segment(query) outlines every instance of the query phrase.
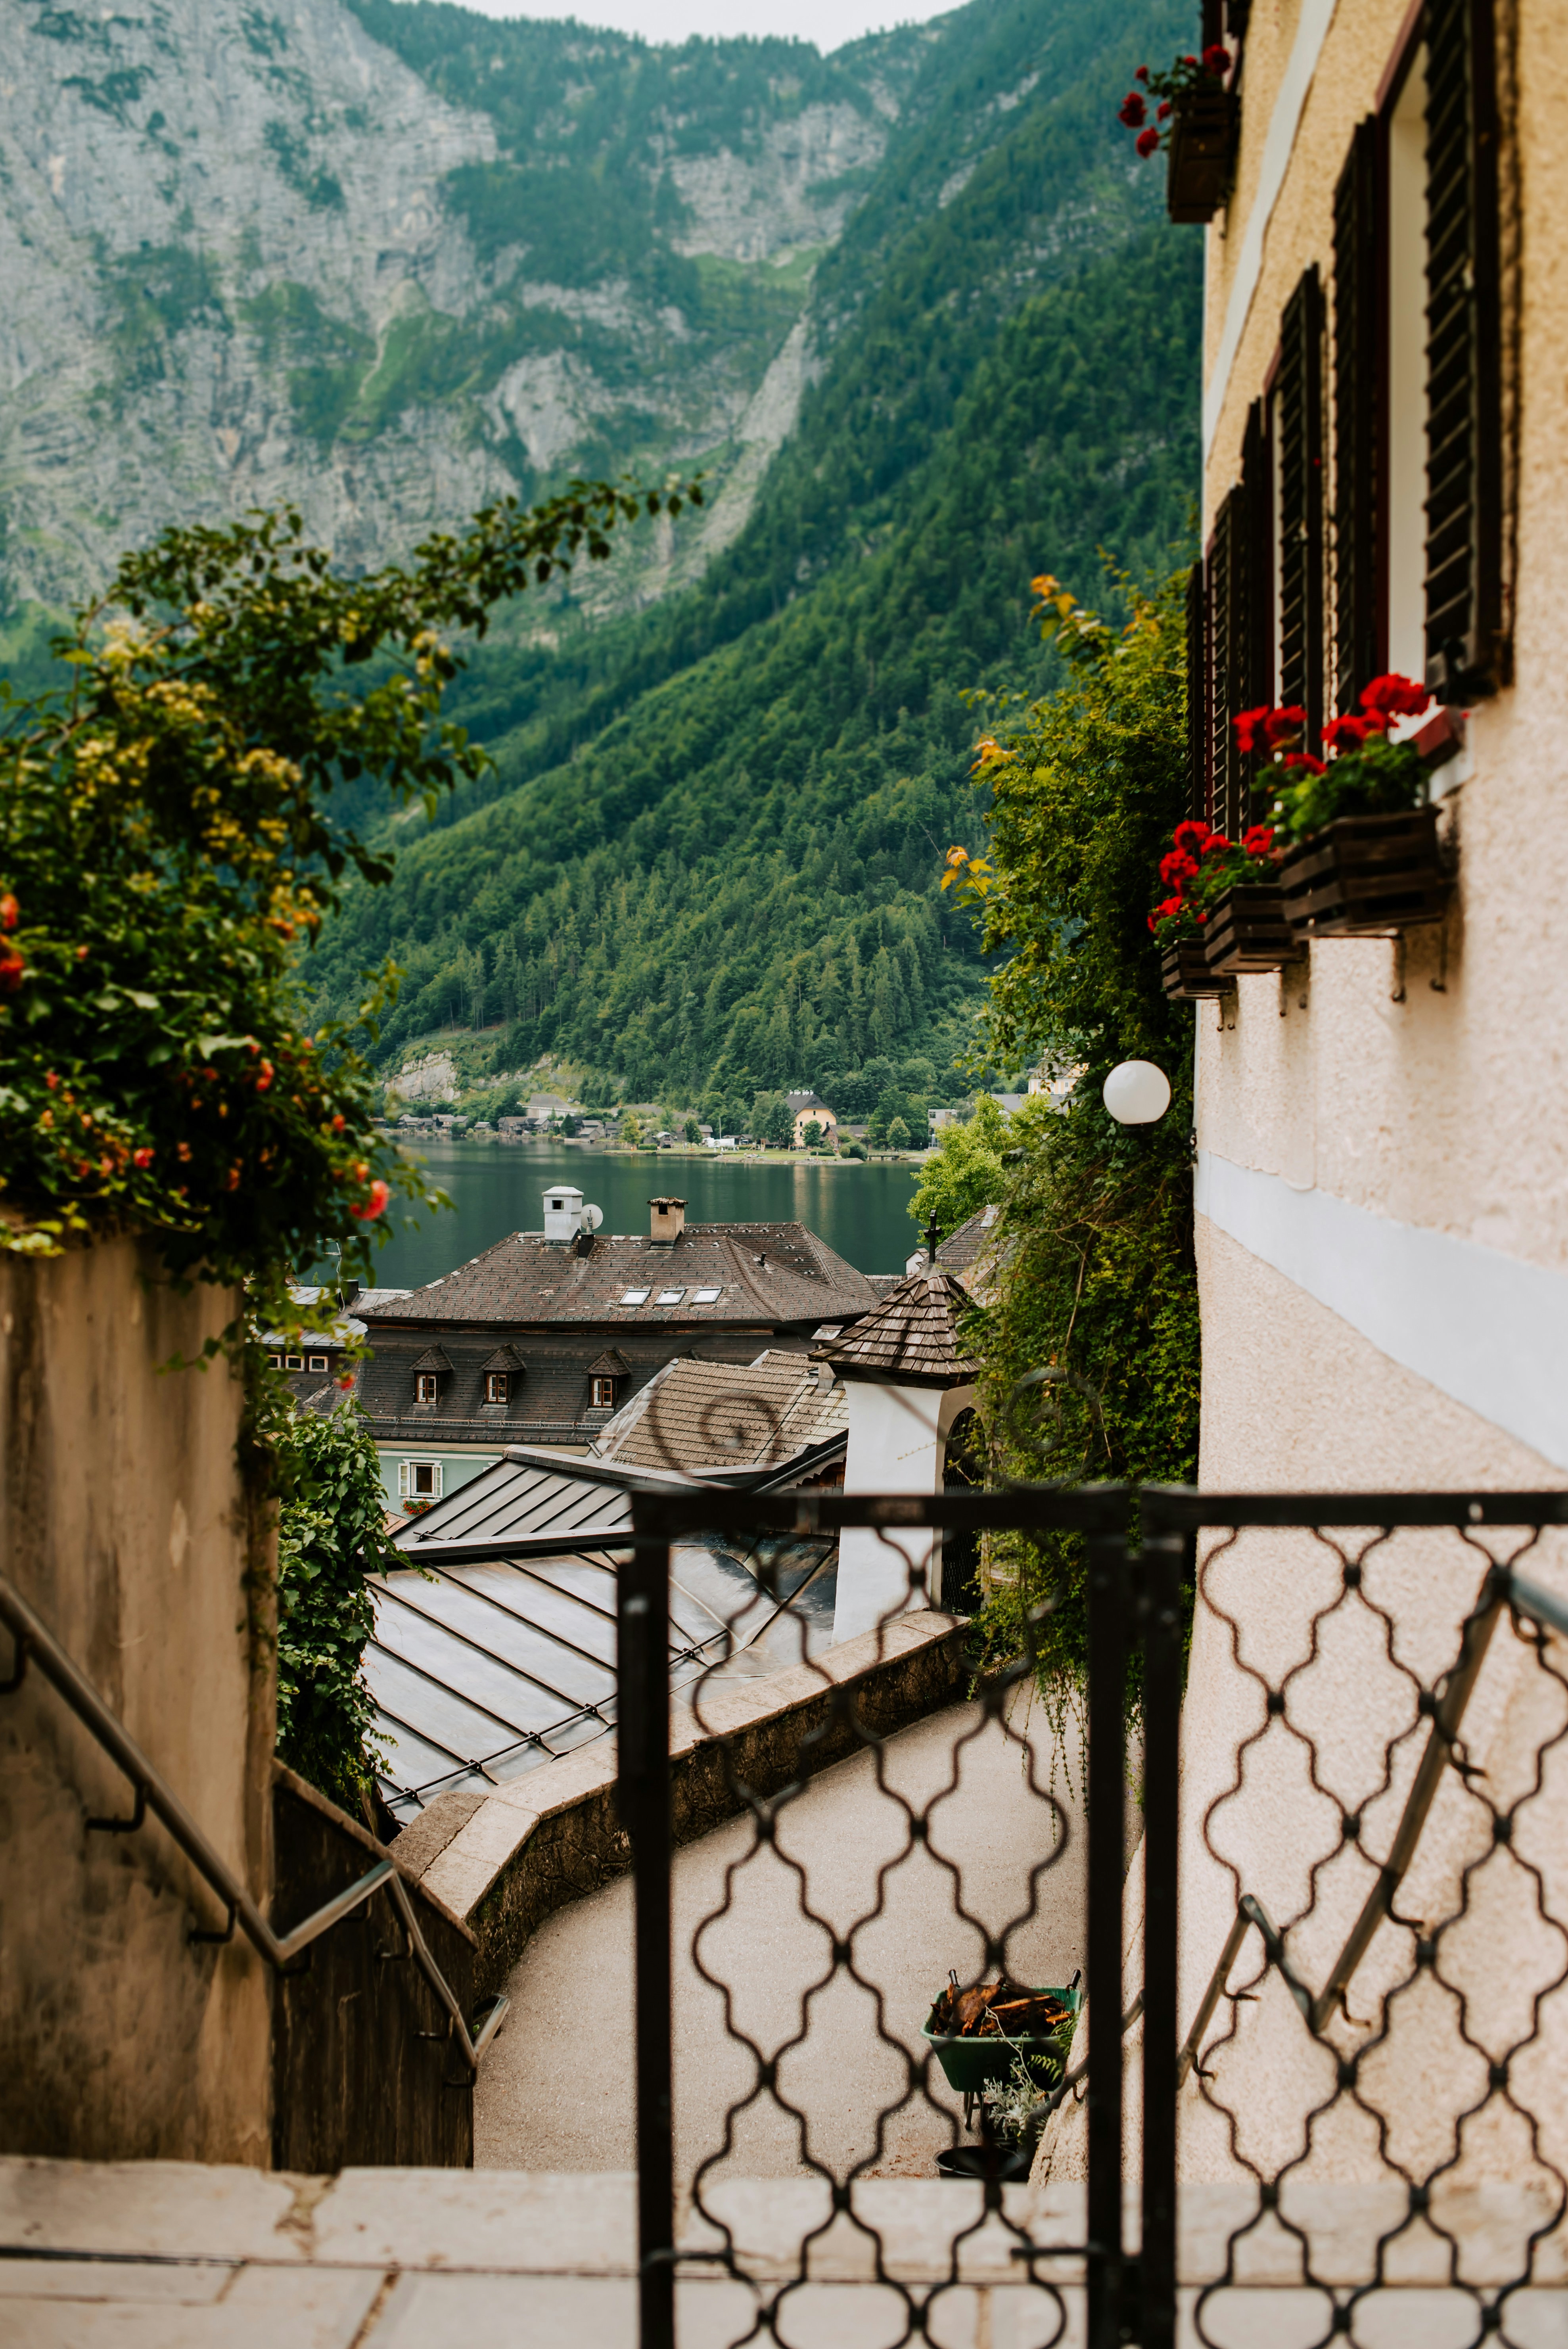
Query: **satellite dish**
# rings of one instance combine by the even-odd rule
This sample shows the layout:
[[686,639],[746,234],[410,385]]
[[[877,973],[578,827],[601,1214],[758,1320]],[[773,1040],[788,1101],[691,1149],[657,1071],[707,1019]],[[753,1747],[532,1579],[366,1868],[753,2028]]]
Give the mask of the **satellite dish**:
[[588,1234],[595,1233],[602,1226],[603,1219],[603,1210],[597,1205],[584,1205],[580,1215],[580,1229]]

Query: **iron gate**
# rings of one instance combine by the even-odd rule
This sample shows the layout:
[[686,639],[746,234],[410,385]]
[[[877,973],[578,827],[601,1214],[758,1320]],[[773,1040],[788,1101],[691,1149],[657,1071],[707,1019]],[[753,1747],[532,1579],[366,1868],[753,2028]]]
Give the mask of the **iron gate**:
[[[1568,1682],[1556,1634],[1568,1630],[1567,1494],[1203,1495],[1182,1488],[1088,1487],[873,1497],[813,1491],[763,1495],[642,1489],[619,1590],[619,1808],[634,1850],[640,2327],[643,2349],[674,2349],[676,2275],[726,2277],[750,2295],[724,2338],[793,2340],[790,2302],[810,2284],[814,2251],[841,2222],[863,2237],[868,2272],[901,2309],[899,2339],[944,2340],[944,2298],[965,2291],[966,2244],[1000,2227],[1041,2349],[1068,2329],[1069,2277],[1081,2280],[1088,2349],[1165,2349],[1188,2324],[1217,2349],[1248,2337],[1249,2295],[1284,2276],[1308,2316],[1303,2344],[1343,2334],[1375,2349],[1389,2292],[1446,2291],[1474,2320],[1455,2342],[1491,2333],[1537,2349],[1540,2295],[1568,2273],[1558,2242],[1568,2191]],[[673,1544],[741,1545],[779,1620],[791,1613],[811,1546],[861,1527],[904,1562],[916,1601],[941,1534],[1082,1537],[1087,1620],[1085,1970],[1091,2047],[1043,2101],[1046,2130],[1081,2125],[1088,2170],[1081,2240],[1044,2240],[988,2132],[978,2149],[979,2215],[953,2231],[944,2271],[911,2282],[862,2205],[893,2115],[922,2100],[956,2130],[933,2085],[933,2054],[898,2044],[855,1945],[879,1917],[889,1870],[918,1852],[952,1871],[954,1913],[984,1944],[980,1974],[1000,1968],[1071,1844],[1064,1806],[1015,1716],[1034,1679],[1031,1656],[981,1682],[952,1745],[952,1784],[919,1803],[888,1781],[890,1745],[859,1721],[853,1681],[832,1682],[801,1619],[800,1660],[824,1686],[785,1784],[767,1795],[740,1780],[723,1723],[696,1722],[719,1746],[746,1840],[682,1954],[724,1996],[725,2033],[756,2074],[677,2188],[674,2086],[669,1575]],[[708,1970],[702,1949],[745,1867],[762,1853],[794,1873],[800,1915],[822,1938],[826,1973],[800,2001],[801,2032],[769,2049],[736,2023],[735,1987]],[[841,1976],[875,2002],[876,2030],[908,2066],[903,2095],[877,2113],[873,2152],[827,2161],[788,2082],[822,1988]],[[847,1728],[905,1837],[877,1878],[877,1906],[846,1924],[813,1904],[808,1868],[785,1850],[790,1812]],[[1006,1918],[978,1915],[933,1824],[975,1739],[1009,1737],[1053,1831],[1044,1857],[1019,1857],[1021,1897]],[[752,2259],[711,2186],[759,2099],[798,2128],[801,2169],[822,2191],[789,2258]],[[1231,2200],[1207,2265],[1178,2246],[1178,2118]],[[1137,1992],[1124,1979],[1129,1667],[1140,1685],[1142,1879]],[[1410,2088],[1412,2030],[1429,2045],[1443,2024],[1451,2095]],[[1210,1971],[1182,1984],[1182,1866],[1194,1868],[1189,1895]],[[1136,2067],[1106,2058],[1107,2015],[1142,2034]],[[1478,2234],[1476,2178],[1494,2176],[1503,2200]],[[1190,1637],[1185,1808],[1180,1746]],[[1466,1715],[1480,1686],[1486,1720],[1476,1745]],[[1478,1917],[1506,1956],[1477,1957]]]

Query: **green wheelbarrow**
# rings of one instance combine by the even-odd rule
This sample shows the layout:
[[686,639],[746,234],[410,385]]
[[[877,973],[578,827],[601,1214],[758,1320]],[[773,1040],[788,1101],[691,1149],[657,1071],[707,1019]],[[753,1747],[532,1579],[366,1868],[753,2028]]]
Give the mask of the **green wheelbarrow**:
[[[1016,2056],[1022,2056],[1034,2071],[1039,2065],[1042,2092],[1058,2079],[1065,2068],[1071,2031],[1060,2029],[1054,2034],[1005,2036],[1001,2034],[968,2035],[944,2033],[934,2027],[944,1992],[933,2003],[921,2033],[936,2054],[948,2085],[963,2095],[965,2127],[971,2126],[975,2103],[985,2086],[1008,2078]],[[1019,1985],[1034,1996],[1050,1996],[1067,2007],[1074,2023],[1082,2004],[1081,1976],[1069,1985]]]

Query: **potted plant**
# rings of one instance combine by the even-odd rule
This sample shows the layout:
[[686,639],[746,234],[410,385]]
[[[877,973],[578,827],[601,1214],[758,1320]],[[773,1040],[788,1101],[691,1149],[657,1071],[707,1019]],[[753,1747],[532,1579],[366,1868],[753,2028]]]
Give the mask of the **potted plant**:
[[[1136,150],[1145,159],[1164,148],[1168,152],[1167,211],[1173,222],[1206,223],[1226,202],[1233,169],[1240,119],[1239,95],[1228,84],[1233,60],[1223,43],[1213,43],[1199,56],[1181,56],[1168,73],[1140,66],[1134,78],[1144,88],[1130,91],[1118,113],[1119,121],[1137,132]],[[1155,100],[1154,120],[1149,118],[1149,98]]]
[[1171,848],[1161,861],[1159,873],[1168,893],[1148,916],[1150,929],[1161,950],[1164,991],[1175,1000],[1195,1000],[1219,997],[1233,988],[1233,978],[1212,970],[1205,950],[1205,935],[1210,917],[1203,884],[1202,862],[1212,842],[1227,852],[1233,846],[1201,821],[1193,820],[1177,825]]
[[1431,699],[1424,685],[1387,673],[1364,688],[1358,711],[1332,720],[1322,730],[1326,761],[1299,749],[1298,711],[1258,709],[1237,718],[1238,741],[1244,753],[1266,752],[1274,822],[1284,845],[1279,883],[1285,916],[1296,937],[1388,935],[1442,919],[1452,886],[1437,838],[1437,810],[1427,802],[1428,763],[1417,740],[1390,739],[1393,721],[1423,714]]
[[1037,2094],[1060,2079],[1083,1995],[1077,1978],[1066,1987],[1024,1988],[1003,1978],[965,1992],[950,1971],[949,1983],[934,2002],[922,2034],[934,2051],[949,2085],[964,2095],[966,2121],[975,2101],[988,2087],[1006,2083],[1019,2061],[1037,2082]]

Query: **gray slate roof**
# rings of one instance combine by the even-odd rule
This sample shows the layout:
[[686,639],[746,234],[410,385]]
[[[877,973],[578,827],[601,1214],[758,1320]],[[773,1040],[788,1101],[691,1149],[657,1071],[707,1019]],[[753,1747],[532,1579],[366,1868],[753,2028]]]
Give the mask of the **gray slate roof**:
[[[871,1309],[877,1296],[867,1278],[799,1222],[687,1226],[674,1245],[656,1246],[646,1236],[598,1237],[585,1254],[534,1233],[515,1233],[445,1278],[406,1293],[369,1292],[356,1300],[356,1313],[370,1323],[490,1322],[515,1326],[583,1323],[615,1325],[810,1322],[850,1319]],[[638,1287],[651,1290],[646,1303],[630,1308],[620,1303],[624,1292]],[[720,1289],[717,1300],[697,1306],[691,1292],[706,1286]],[[681,1289],[679,1303],[660,1307],[656,1301],[660,1290]]]
[[924,1267],[903,1279],[875,1309],[842,1337],[816,1350],[816,1359],[830,1363],[842,1380],[869,1379],[896,1384],[949,1387],[966,1383],[976,1375],[979,1365],[961,1346],[957,1322],[972,1309],[970,1298],[960,1281],[938,1268]]

